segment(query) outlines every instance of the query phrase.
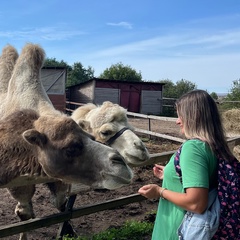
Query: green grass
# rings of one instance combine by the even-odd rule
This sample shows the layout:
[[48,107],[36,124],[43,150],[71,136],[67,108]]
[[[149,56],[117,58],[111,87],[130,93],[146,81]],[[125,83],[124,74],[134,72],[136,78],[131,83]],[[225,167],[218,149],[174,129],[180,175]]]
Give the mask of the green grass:
[[[153,223],[146,222],[128,221],[121,227],[119,228],[111,228],[101,233],[96,234],[90,237],[82,237],[74,238],[64,237],[63,240],[130,240],[128,239],[135,240],[140,240],[151,239],[151,235],[153,228]],[[145,238],[148,237],[150,238]]]

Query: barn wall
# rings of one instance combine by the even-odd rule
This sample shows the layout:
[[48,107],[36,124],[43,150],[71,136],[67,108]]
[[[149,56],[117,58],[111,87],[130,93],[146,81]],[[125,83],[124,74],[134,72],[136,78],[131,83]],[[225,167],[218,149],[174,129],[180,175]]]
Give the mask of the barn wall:
[[142,101],[140,113],[144,114],[159,115],[162,113],[162,92],[160,91],[149,91],[143,90],[142,92],[141,103]]
[[63,95],[49,94],[48,96],[55,108],[60,111],[65,112],[66,99],[65,94]]
[[120,95],[120,91],[119,89],[103,88],[95,88],[95,94],[94,103],[97,104],[101,104],[105,101],[110,101],[114,103],[119,104]]
[[49,98],[56,109],[65,112],[66,98],[65,90],[66,78],[66,69],[64,68],[56,68],[46,67],[41,69],[41,78],[42,84]]
[[161,101],[162,97],[162,86],[164,85],[158,83],[136,82],[113,81],[107,80],[96,80],[96,89],[101,89],[101,91],[95,91],[95,98],[94,98],[96,102],[102,102],[104,98],[104,100],[108,100],[117,103],[131,112],[135,112],[147,114],[152,114],[159,115],[162,111],[162,105]]
[[159,83],[141,82],[130,82],[101,79],[94,78],[77,86],[68,88],[69,93],[70,92],[68,100],[73,102],[86,103],[90,102],[97,104],[101,104],[105,101],[110,101],[116,103],[125,108],[130,112],[134,112],[146,114],[160,115],[162,111],[162,96],[163,84]]
[[66,73],[65,69],[48,69],[43,68],[41,71],[41,80],[44,87],[48,95],[49,94],[57,94],[57,95],[61,94],[65,94],[65,89]]
[[91,103],[93,102],[94,90],[94,82],[90,82],[85,84],[80,87],[81,86],[76,86],[69,88],[68,100],[73,101],[71,102],[87,103]]

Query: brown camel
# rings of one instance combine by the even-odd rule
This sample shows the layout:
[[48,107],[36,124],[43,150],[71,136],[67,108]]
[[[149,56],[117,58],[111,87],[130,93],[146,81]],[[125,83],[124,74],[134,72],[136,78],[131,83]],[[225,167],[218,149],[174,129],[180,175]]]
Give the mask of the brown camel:
[[[65,183],[78,182],[93,186],[95,188],[103,188],[114,189],[125,184],[129,184],[132,178],[132,172],[125,163],[122,157],[113,149],[96,142],[87,134],[69,117],[59,111],[55,110],[46,93],[40,80],[40,72],[45,56],[45,52],[40,46],[32,44],[26,44],[14,65],[16,54],[7,54],[7,52],[15,52],[11,46],[7,46],[4,50],[0,59],[0,81],[8,84],[2,85],[0,96],[4,96],[1,100],[0,113],[1,142],[4,142],[0,153],[1,157],[0,162],[4,161],[5,167],[5,175],[0,176],[0,181],[4,187],[8,187],[11,194],[18,202],[15,211],[22,221],[34,217],[31,199],[35,190],[35,183],[41,182],[45,178],[51,178],[56,181],[60,179],[57,183],[51,183],[49,185],[54,197],[54,205],[62,211],[68,192],[69,185]],[[21,179],[26,180],[26,175],[28,179],[28,185],[21,186]],[[26,234],[21,234],[20,239],[27,239]],[[7,141],[3,141],[6,136]]]

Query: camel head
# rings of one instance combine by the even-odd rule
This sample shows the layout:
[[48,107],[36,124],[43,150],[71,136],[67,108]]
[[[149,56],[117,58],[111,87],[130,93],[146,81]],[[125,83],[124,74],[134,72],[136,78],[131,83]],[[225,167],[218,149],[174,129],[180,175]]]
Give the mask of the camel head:
[[117,150],[124,158],[126,162],[130,166],[136,166],[140,165],[144,162],[149,159],[149,155],[148,151],[145,146],[141,140],[133,131],[133,129],[128,122],[126,109],[116,104],[106,101],[101,106],[97,106],[91,103],[78,108],[74,111],[71,117],[86,131],[95,137],[96,141],[106,144]]
[[[101,188],[114,189],[130,183],[133,175],[131,171],[124,161],[120,154],[115,150],[109,147],[95,141],[78,126],[70,117],[64,116],[38,116],[34,110],[21,110],[10,115],[6,118],[0,121],[0,132],[2,139],[0,142],[4,141],[8,141],[10,146],[7,147],[6,142],[1,144],[7,148],[12,148],[16,147],[19,151],[10,151],[10,149],[2,149],[1,152],[12,154],[11,156],[4,156],[10,159],[17,159],[15,165],[21,166],[22,157],[28,162],[33,159],[39,163],[44,173],[48,175],[49,177],[71,183],[82,183],[97,188]],[[32,168],[29,165],[24,171]],[[18,131],[14,130],[19,127]],[[22,164],[27,165],[26,162]],[[21,174],[27,174],[25,172]]]

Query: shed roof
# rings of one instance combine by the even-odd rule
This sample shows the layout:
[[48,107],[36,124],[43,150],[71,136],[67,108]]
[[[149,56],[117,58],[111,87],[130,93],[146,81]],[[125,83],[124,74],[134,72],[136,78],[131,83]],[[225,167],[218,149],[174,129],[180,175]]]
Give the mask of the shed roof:
[[99,78],[93,78],[89,80],[82,83],[80,83],[76,85],[69,87],[68,88],[79,86],[80,87],[86,85],[84,84],[88,84],[94,81],[101,82],[112,82],[122,84],[120,83],[124,84],[128,84],[135,85],[133,84],[140,85],[138,84],[145,85],[150,85],[161,86],[165,85],[165,83],[153,82],[146,82],[140,81],[142,82],[131,81],[115,80]]

